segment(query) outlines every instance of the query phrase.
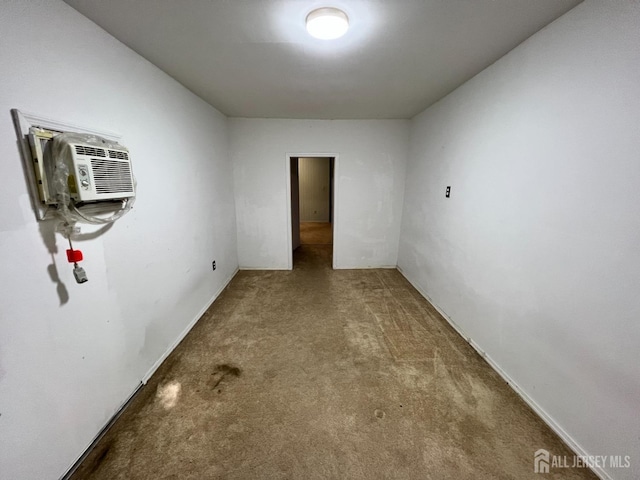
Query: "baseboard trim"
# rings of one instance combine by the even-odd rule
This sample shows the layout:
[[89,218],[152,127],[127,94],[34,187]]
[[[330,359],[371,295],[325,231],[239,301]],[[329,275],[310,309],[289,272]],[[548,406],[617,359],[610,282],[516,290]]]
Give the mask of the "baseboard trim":
[[243,266],[238,268],[241,271],[290,271],[291,269],[292,268],[284,267],[247,267]]
[[394,266],[388,265],[379,265],[377,266],[338,266],[333,268],[336,270],[357,270],[380,269],[389,269],[393,270],[397,269],[397,266],[393,265]]
[[238,267],[234,272],[223,282],[222,286],[218,289],[207,303],[199,312],[167,350],[154,364],[134,390],[111,418],[107,422],[86,449],[74,463],[59,480],[68,480],[74,473],[108,431],[131,403],[155,372],[166,359],[181,342],[228,285],[238,272]]
[[[379,269],[388,269],[393,270],[397,269],[397,265],[379,265],[377,266],[331,266],[335,270],[356,270]],[[240,271],[291,271],[293,268],[267,267],[243,267],[245,266],[239,268]]]
[[[587,452],[534,400],[471,338],[459,325],[455,323],[447,313],[435,303],[422,287],[418,283],[411,280],[398,265],[397,269],[408,282],[431,304],[466,342],[470,344],[489,365],[524,401],[560,438],[577,456],[588,456]],[[590,469],[602,480],[613,480],[605,470],[596,466]]]
[[80,456],[61,478],[60,480],[69,480],[79,467],[83,463],[99,442],[116,422],[139,393],[145,385],[139,383],[132,393],[103,427],[90,444]]
[[240,268],[236,268],[234,272],[224,281],[222,285],[213,295],[203,308],[198,312],[194,318],[186,327],[160,358],[158,359],[147,373],[142,379],[142,383],[146,385],[155,372],[166,359],[181,342],[191,330],[209,308],[222,292],[228,285],[238,272]]

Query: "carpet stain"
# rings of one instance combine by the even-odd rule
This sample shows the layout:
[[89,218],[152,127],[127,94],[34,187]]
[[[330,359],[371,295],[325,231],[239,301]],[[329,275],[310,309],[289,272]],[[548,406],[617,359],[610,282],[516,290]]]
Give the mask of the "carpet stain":
[[109,443],[102,444],[98,446],[91,457],[87,463],[86,468],[88,473],[92,473],[96,471],[107,458],[112,446],[112,442],[107,442]]
[[[230,379],[240,377],[242,372],[240,368],[232,365],[225,364],[221,364],[216,366],[213,371],[210,375],[208,382],[209,386],[214,390],[225,381],[229,381]],[[220,389],[218,389],[218,393],[222,393]]]
[[[239,479],[360,479],[395,478],[411,480],[457,478],[490,479],[533,478],[533,455],[541,447],[556,455],[573,455],[560,440],[396,270],[331,270],[332,245],[303,245],[295,251],[293,271],[240,271],[171,355],[166,360],[72,476],[73,480]],[[596,479],[589,470],[568,468],[548,474],[546,478]]]

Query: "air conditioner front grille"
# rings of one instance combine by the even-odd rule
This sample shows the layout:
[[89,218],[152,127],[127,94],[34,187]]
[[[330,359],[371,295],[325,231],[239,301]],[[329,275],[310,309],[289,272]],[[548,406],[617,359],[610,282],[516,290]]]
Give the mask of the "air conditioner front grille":
[[97,159],[93,158],[91,162],[93,178],[97,194],[108,194],[133,192],[133,180],[129,161],[124,161],[105,159]]
[[75,145],[76,154],[80,155],[91,156],[106,157],[106,153],[104,149],[81,145]]
[[122,160],[129,160],[129,156],[128,156],[127,152],[120,151],[114,150],[109,150],[109,157],[112,158],[116,158]]

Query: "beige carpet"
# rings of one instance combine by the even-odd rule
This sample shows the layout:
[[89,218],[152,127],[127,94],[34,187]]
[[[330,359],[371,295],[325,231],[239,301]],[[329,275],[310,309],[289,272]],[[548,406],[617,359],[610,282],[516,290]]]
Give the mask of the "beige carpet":
[[475,352],[395,270],[330,270],[331,246],[301,246],[297,251],[294,271],[241,271],[160,369],[77,472],[75,479],[434,479],[575,479],[596,478],[587,469],[561,469],[546,475],[533,474],[534,451],[543,447],[553,454],[571,456],[571,452]]
[[333,237],[332,224],[323,222],[300,222],[300,239],[302,245],[308,245],[333,244]]

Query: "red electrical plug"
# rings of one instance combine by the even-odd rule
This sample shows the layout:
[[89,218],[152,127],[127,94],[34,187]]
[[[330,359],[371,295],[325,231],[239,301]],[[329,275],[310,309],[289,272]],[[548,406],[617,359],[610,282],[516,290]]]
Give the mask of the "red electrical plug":
[[67,249],[66,251],[69,264],[70,263],[75,263],[79,262],[83,260],[83,255],[81,251],[79,250]]

